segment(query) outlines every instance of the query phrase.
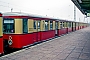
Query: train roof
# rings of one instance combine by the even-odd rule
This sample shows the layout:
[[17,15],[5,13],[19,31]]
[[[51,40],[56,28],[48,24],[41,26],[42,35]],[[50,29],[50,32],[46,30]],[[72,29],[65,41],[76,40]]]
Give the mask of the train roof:
[[4,15],[2,16],[17,16],[15,15],[20,16],[28,16],[30,15],[25,13],[19,12],[7,12],[2,14]]
[[39,16],[40,15],[29,14],[21,12],[5,12],[7,13],[3,13],[3,17],[8,18],[26,18],[39,19],[50,19],[50,18]]
[[5,12],[7,13],[2,13],[3,17],[6,18],[28,18],[38,20],[51,20],[60,21],[65,22],[63,21],[70,22],[76,22],[74,21],[68,21],[63,19],[59,19],[47,17],[42,16],[38,15],[31,14],[20,12]]
[[3,13],[3,17],[6,18],[30,18],[38,20],[39,19],[40,20],[44,19],[55,20],[57,21],[61,19],[52,18],[46,17],[45,17],[38,15],[29,14],[21,12],[5,12],[7,13]]

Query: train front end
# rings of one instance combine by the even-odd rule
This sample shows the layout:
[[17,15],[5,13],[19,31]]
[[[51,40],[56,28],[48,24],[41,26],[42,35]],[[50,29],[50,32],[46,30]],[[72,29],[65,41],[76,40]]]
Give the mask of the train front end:
[[[22,25],[23,21],[22,20],[26,17],[24,16],[19,16],[19,14],[17,13],[12,13],[14,14],[10,13],[4,13],[3,16],[3,36],[4,44],[4,48],[6,51],[10,49],[14,49],[12,48],[17,49],[22,48],[21,43],[22,45],[21,40],[23,40],[19,37],[22,37],[23,34],[24,36],[23,31],[23,26]],[[24,40],[25,40],[25,39],[24,38]]]

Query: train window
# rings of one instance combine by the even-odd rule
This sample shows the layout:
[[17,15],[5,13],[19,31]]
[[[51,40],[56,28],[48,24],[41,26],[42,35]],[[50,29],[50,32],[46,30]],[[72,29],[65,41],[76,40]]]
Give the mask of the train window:
[[62,29],[63,28],[62,23],[61,21],[60,23],[60,28]]
[[73,23],[73,27],[75,27],[75,23]]
[[3,33],[14,33],[14,19],[12,19],[4,18],[3,21]]
[[69,22],[69,27],[71,27],[71,22]]
[[58,22],[56,22],[55,25],[56,29],[58,29]]
[[50,21],[50,30],[54,29],[53,28],[53,21]]
[[48,21],[45,21],[45,30],[46,32],[49,28],[49,26]]
[[38,29],[40,29],[40,21],[38,21]]
[[62,26],[64,29],[64,22],[62,22]]
[[79,26],[78,22],[77,25],[78,26]]
[[23,19],[23,33],[28,33],[28,25],[27,22],[28,24],[28,19]]
[[34,25],[33,26],[35,30],[36,28],[36,21],[34,19]]

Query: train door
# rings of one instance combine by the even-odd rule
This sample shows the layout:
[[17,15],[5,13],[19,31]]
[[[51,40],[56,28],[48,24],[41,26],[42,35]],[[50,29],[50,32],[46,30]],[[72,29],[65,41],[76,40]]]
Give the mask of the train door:
[[61,21],[60,23],[60,29],[64,28],[63,27],[63,23]]
[[68,22],[66,22],[66,33],[68,33]]
[[73,22],[71,22],[72,24],[72,32],[73,30]]
[[37,41],[40,41],[41,39],[41,32],[40,34],[41,30],[41,20],[37,20],[37,36],[36,37]]
[[57,37],[58,33],[58,22],[56,20],[55,27],[55,34]]
[[76,23],[75,22],[75,32],[77,27]]

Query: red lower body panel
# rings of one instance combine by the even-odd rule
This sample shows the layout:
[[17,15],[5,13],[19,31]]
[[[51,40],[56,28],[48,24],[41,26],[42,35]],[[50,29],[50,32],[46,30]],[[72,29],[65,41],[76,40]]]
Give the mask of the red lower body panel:
[[77,27],[80,29],[80,26]]
[[64,28],[59,30],[58,31],[58,36],[64,34],[66,34],[68,32],[68,28]]
[[84,28],[84,26],[81,27]]
[[86,25],[85,28],[87,27]]
[[58,36],[62,35],[61,34],[61,29],[58,29]]
[[37,38],[37,42],[40,41],[41,41],[41,32],[38,32],[37,35],[39,35],[35,38]]
[[86,27],[85,25],[84,28]]
[[76,27],[73,27],[73,31],[77,30],[76,29]]
[[77,25],[76,30],[79,30],[78,26]]
[[4,34],[3,38],[5,39],[3,40],[9,40],[9,36],[13,37],[12,38],[12,43],[13,41],[12,45],[11,45],[8,47],[15,48],[21,48],[28,45],[32,44],[39,41],[44,40],[51,38],[55,36],[55,31],[54,30],[52,31],[48,31],[42,32],[38,32],[27,34]]
[[78,31],[80,29],[78,25]]
[[82,25],[81,28],[82,30]]
[[55,30],[51,30],[49,31],[45,31],[41,32],[41,40],[45,40],[50,38],[55,37]]
[[3,37],[0,37],[0,53],[1,55],[4,51],[3,50]]
[[80,30],[82,28],[80,25]]
[[68,32],[72,32],[72,28],[68,28]]
[[34,34],[4,34],[4,40],[9,40],[9,36],[13,37],[12,38],[12,42],[13,41],[12,45],[9,46],[12,48],[23,48],[21,47],[25,46],[35,43],[33,42],[37,42],[38,41],[37,37],[38,39],[37,33],[32,33]]

